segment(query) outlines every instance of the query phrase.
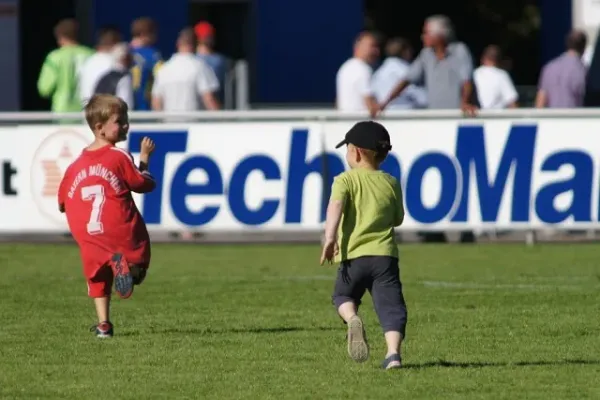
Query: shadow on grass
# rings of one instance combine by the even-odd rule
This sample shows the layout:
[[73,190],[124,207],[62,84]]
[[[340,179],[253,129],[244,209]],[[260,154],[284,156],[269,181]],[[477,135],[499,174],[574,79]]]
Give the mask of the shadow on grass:
[[149,334],[186,335],[205,335],[228,334],[282,334],[296,332],[335,331],[339,331],[341,328],[329,327],[273,327],[269,328],[233,328],[223,329],[201,328],[151,328],[147,331],[130,331],[120,332],[118,336],[137,336]]
[[564,359],[566,360],[544,361],[505,362],[455,362],[443,360],[414,364],[404,364],[401,369],[416,370],[435,368],[447,368],[470,369],[493,367],[524,367],[547,366],[583,365],[600,365],[600,360]]

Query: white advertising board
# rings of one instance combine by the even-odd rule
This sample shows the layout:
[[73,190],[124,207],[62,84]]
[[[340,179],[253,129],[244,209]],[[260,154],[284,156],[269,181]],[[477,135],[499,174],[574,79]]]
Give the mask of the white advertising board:
[[[399,178],[405,191],[406,218],[402,230],[462,230],[487,228],[506,229],[529,229],[552,226],[567,229],[597,227],[599,216],[600,119],[554,119],[532,120],[490,119],[465,121],[465,120],[415,120],[384,122],[391,135],[393,148],[383,166],[384,170]],[[301,122],[245,122],[241,123],[155,124],[134,126],[125,145],[136,157],[141,137],[150,135],[158,145],[149,168],[160,184],[153,193],[135,197],[150,230],[196,229],[205,231],[292,230],[321,230],[332,177],[347,168],[343,149],[333,149],[352,125],[348,122],[305,123]],[[61,232],[66,230],[64,216],[57,212],[56,189],[66,167],[92,139],[85,126],[23,126],[0,130],[0,179],[0,232]]]

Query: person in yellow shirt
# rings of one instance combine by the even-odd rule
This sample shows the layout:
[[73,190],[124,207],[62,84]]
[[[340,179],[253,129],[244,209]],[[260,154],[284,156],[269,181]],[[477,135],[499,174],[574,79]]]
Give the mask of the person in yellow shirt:
[[325,236],[320,263],[340,262],[332,298],[337,311],[348,327],[348,354],[354,361],[363,362],[369,358],[369,348],[362,319],[357,314],[361,299],[367,290],[371,293],[376,312],[383,330],[388,350],[382,365],[384,369],[401,368],[400,346],[405,336],[407,312],[400,279],[398,246],[396,242],[394,228],[402,224],[404,217],[403,197],[401,186],[395,178],[378,169],[392,147],[389,134],[381,124],[371,121],[362,121],[353,126],[336,148],[347,145],[346,159],[351,169],[334,178],[325,224]]

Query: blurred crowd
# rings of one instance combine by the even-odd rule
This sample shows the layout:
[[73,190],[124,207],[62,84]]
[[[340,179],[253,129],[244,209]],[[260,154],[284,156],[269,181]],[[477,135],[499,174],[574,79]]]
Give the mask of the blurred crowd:
[[131,39],[129,43],[123,42],[122,33],[114,27],[105,27],[99,30],[95,50],[78,43],[78,25],[74,19],[61,20],[56,26],[54,32],[58,47],[47,55],[40,72],[38,83],[39,95],[51,99],[52,112],[78,112],[92,95],[99,93],[116,95],[122,98],[132,110],[146,111],[150,110],[179,112],[220,109],[223,99],[223,85],[230,63],[226,57],[214,51],[215,29],[210,23],[201,20],[192,28],[186,28],[181,31],[176,43],[176,53],[166,61],[154,46],[157,38],[157,26],[151,18],[139,18],[131,24]]
[[[428,18],[424,23],[422,35],[423,48],[414,59],[412,45],[404,38],[392,38],[382,47],[375,33],[364,32],[359,35],[354,44],[354,55],[339,68],[336,81],[336,106],[339,111],[353,113],[368,112],[373,116],[385,109],[461,109],[468,114],[474,113],[476,109],[501,109],[519,107],[519,95],[508,72],[501,67],[503,59],[502,49],[495,45],[490,45],[483,51],[479,66],[475,68],[473,58],[467,45],[456,39],[451,21],[446,16],[436,15]],[[593,51],[587,47],[587,38],[583,31],[571,31],[566,39],[565,52],[545,65],[540,74],[535,101],[535,108],[572,108],[586,105],[597,106],[594,102],[600,91],[600,75],[596,86],[594,74],[590,70],[594,68]],[[380,47],[385,49],[385,61],[380,62]]]
[[[54,112],[78,112],[94,93],[106,93],[120,96],[132,110],[179,112],[220,109],[224,99],[224,82],[232,64],[224,55],[214,51],[215,29],[209,22],[203,21],[181,31],[176,43],[176,52],[166,61],[154,46],[157,38],[157,26],[151,18],[136,19],[131,25],[131,42],[123,42],[121,31],[113,27],[99,29],[95,50],[77,43],[78,27],[75,20],[67,19],[59,22],[54,31],[58,48],[47,55],[39,75],[38,90],[42,97],[50,98]],[[468,46],[456,38],[451,21],[443,14],[426,18],[422,34],[422,49],[415,57],[412,44],[403,38],[391,38],[384,44],[374,32],[363,32],[355,39],[353,54],[339,69],[336,79],[336,108],[342,112],[376,115],[385,109],[460,109],[471,115],[478,109],[498,109],[519,107],[519,95],[508,72],[502,68],[503,56],[500,46],[489,45],[483,52],[476,68]],[[600,53],[589,47],[585,33],[573,30],[567,37],[565,52],[542,68],[534,105],[539,108],[568,108],[600,105],[600,74],[593,74],[593,70],[600,71]],[[382,62],[380,55],[381,47],[386,54]]]

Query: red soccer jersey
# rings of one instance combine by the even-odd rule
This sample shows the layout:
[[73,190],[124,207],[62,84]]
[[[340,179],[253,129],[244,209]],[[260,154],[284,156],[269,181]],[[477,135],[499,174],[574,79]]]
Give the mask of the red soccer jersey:
[[85,150],[67,169],[59,187],[58,199],[59,207],[65,211],[69,227],[74,238],[79,245],[84,266],[84,274],[89,277],[93,276],[101,265],[108,261],[114,253],[122,253],[130,263],[149,263],[150,247],[149,238],[145,223],[132,198],[132,192],[143,193],[152,191],[155,187],[155,181],[147,171],[141,172],[135,165],[132,157],[127,151],[108,145],[95,151]]

